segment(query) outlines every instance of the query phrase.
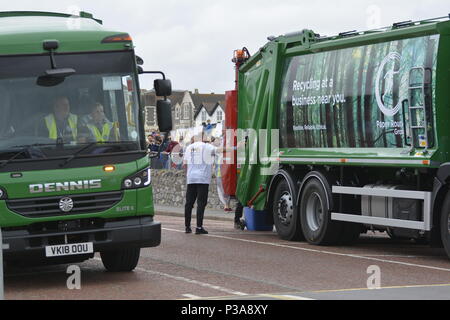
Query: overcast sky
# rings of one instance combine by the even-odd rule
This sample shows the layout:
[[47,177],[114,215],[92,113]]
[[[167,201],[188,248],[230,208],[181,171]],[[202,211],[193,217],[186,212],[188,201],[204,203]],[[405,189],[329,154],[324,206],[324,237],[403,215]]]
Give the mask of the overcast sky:
[[[376,0],[370,1],[360,0],[336,1],[316,0],[312,1],[300,0],[165,0],[38,0],[19,0],[11,1],[1,0],[0,11],[18,11],[31,10],[73,13],[78,10],[90,12],[103,21],[105,26],[114,30],[127,32],[133,37],[137,53],[145,60],[145,70],[163,70],[172,81],[174,89],[191,91],[198,89],[203,93],[221,93],[234,88],[234,70],[231,61],[234,50],[246,46],[252,54],[265,44],[268,36],[279,35],[308,28],[322,35],[335,35],[341,32],[355,30],[361,31],[377,27],[390,25],[394,22],[409,20],[418,20],[449,15],[450,11],[450,0]],[[143,79],[143,88],[150,89],[151,80]]]

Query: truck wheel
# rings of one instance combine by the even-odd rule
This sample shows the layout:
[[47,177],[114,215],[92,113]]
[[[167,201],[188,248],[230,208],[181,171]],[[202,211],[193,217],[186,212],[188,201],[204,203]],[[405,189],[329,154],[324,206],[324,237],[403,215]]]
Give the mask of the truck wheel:
[[283,179],[276,187],[273,199],[274,199],[272,210],[273,210],[273,219],[277,232],[281,239],[289,241],[299,241],[304,239],[300,224],[300,220],[296,209],[295,200],[295,195],[291,194],[291,192],[287,181]]
[[441,237],[444,248],[449,258],[450,258],[450,192],[446,197],[445,201],[444,202],[441,214],[441,219],[440,223],[441,231]]
[[107,251],[101,252],[101,257],[104,267],[110,272],[129,272],[133,271],[136,267],[138,263],[140,256],[140,248],[129,248],[125,249],[111,251]]
[[342,224],[340,224],[331,220],[331,196],[325,188],[324,184],[318,178],[314,177],[309,180],[303,189],[300,202],[300,208],[301,224],[305,238],[310,244],[317,245],[332,245],[337,243],[342,230]]

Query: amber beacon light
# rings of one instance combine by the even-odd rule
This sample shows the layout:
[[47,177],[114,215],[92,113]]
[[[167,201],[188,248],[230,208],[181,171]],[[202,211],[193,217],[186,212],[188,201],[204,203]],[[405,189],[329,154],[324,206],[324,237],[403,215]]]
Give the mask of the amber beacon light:
[[105,166],[104,166],[103,170],[106,172],[114,172],[116,170],[115,166],[109,165]]
[[109,36],[102,40],[102,43],[109,43],[126,42],[132,42],[132,39],[130,35],[128,34],[116,34],[118,35]]

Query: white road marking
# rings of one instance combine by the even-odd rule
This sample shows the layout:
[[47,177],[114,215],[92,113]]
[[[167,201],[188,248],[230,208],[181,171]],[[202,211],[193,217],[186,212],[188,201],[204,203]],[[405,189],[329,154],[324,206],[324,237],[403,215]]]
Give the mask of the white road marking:
[[279,295],[266,294],[262,294],[258,296],[261,297],[268,297],[277,299],[282,300],[292,300],[307,301],[316,300],[314,299],[308,298],[300,296],[294,295],[287,295],[283,294]]
[[174,280],[186,282],[192,284],[198,285],[206,288],[213,289],[219,291],[224,292],[228,294],[241,296],[245,296],[248,294],[229,289],[221,286],[213,285],[208,283],[195,280],[179,276],[176,276],[165,273],[155,271],[151,271],[143,268],[136,268],[137,271],[140,271],[145,273],[157,275],[166,277]]
[[[340,253],[322,250],[306,248],[298,247],[276,243],[265,242],[253,240],[242,239],[216,235],[209,234],[205,236],[209,237],[227,240],[243,242],[256,244],[270,246],[303,251],[324,254],[344,257],[353,258],[364,260],[369,260],[384,263],[398,264],[400,265],[420,268],[429,269],[447,272],[450,272],[450,268],[444,268],[426,265],[417,264],[383,259],[367,256],[361,255]],[[173,229],[163,228],[163,230],[180,233],[185,233],[181,231]]]
[[425,258],[428,256],[422,256],[404,255],[369,255],[364,254],[361,256],[370,257],[384,257],[401,258]]
[[[142,268],[139,267],[134,270],[150,274],[161,276],[175,280],[184,282],[197,285],[203,287],[227,293],[227,294],[241,296],[247,296],[248,294],[237,291],[232,290],[221,286],[213,285],[208,283],[195,280],[179,276],[176,276],[169,274],[161,272],[149,270]],[[101,259],[99,258],[94,258],[94,260],[101,261]]]
[[201,299],[201,297],[195,295],[189,294],[183,294],[182,296],[189,299]]

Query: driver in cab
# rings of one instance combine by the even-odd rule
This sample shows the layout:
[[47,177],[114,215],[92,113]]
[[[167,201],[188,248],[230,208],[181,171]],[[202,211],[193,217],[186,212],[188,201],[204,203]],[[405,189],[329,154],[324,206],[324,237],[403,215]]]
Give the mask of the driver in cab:
[[90,135],[89,141],[92,141],[101,143],[111,141],[118,141],[119,139],[117,130],[114,124],[106,118],[103,105],[100,103],[94,103],[91,107],[91,112],[83,119],[87,128],[88,128]]
[[53,106],[53,112],[45,117],[40,129],[39,128],[40,135],[45,136],[54,141],[60,141],[66,144],[84,143],[86,139],[86,133],[84,132],[82,124],[78,120],[78,116],[71,113],[71,108],[69,99],[63,95],[54,99]]

